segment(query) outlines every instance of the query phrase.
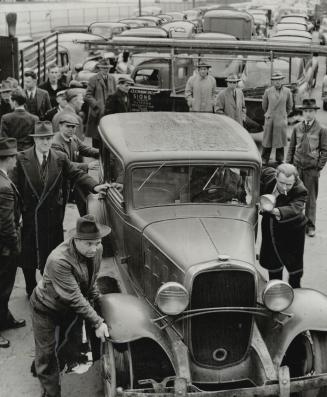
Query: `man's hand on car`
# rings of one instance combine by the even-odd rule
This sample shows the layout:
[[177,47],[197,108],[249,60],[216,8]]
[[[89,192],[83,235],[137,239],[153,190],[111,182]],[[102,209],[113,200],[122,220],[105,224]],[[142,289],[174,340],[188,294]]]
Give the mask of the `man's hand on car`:
[[107,324],[103,322],[97,329],[96,327],[95,333],[96,337],[101,339],[102,342],[105,342],[106,338],[109,338],[109,332]]
[[100,193],[98,192],[106,193],[106,192],[110,186],[110,184],[106,183],[102,184],[100,184],[94,187],[93,189],[95,193]]

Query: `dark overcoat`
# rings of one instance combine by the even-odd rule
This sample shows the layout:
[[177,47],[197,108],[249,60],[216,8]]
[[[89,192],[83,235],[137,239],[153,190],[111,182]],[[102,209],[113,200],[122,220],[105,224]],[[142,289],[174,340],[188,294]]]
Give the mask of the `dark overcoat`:
[[85,100],[89,106],[89,110],[86,129],[86,136],[98,139],[98,125],[101,118],[104,114],[105,107],[105,103],[108,96],[114,94],[116,90],[116,86],[115,79],[112,74],[107,74],[107,81],[106,83],[101,73],[99,73],[90,78],[86,92],[85,96]]
[[283,86],[279,92],[275,87],[271,87],[266,90],[263,97],[262,107],[265,114],[265,119],[263,139],[262,144],[264,147],[279,148],[286,146],[287,142],[287,130],[288,122],[287,117],[293,108],[293,101],[292,94],[289,88]]
[[29,135],[34,133],[35,122],[39,120],[37,116],[30,113],[24,109],[16,109],[14,111],[4,115],[1,120],[0,132],[0,136],[7,137],[14,137],[17,141],[17,145],[18,151],[22,151],[27,149],[34,145],[33,138]]
[[17,166],[14,171],[13,178],[20,193],[23,201],[22,216],[23,220],[22,239],[22,256],[23,262],[22,267],[31,268],[38,267],[42,272],[45,265],[47,257],[51,251],[63,241],[63,227],[62,223],[64,207],[63,194],[63,180],[66,178],[90,191],[97,185],[96,181],[81,170],[77,168],[70,162],[65,154],[51,149],[49,155],[47,169],[47,173],[44,184],[40,176],[40,170],[34,147],[18,154],[17,161]]
[[[276,218],[268,212],[263,212],[261,228],[262,230],[262,241],[260,253],[260,265],[269,270],[282,270],[284,266],[287,268],[288,272],[292,274],[303,271],[303,259],[306,219],[304,213],[304,208],[307,196],[307,191],[302,182],[298,179],[287,195],[281,194],[277,196],[275,207],[279,209],[281,216],[281,220],[276,220]],[[261,181],[261,195],[266,194],[272,194],[276,185],[276,169],[269,167],[262,172]]]

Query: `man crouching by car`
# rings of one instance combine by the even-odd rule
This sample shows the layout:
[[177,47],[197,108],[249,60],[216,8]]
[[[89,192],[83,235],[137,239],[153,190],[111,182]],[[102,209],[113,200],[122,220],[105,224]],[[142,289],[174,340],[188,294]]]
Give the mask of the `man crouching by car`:
[[96,279],[99,271],[103,250],[101,242],[101,238],[109,234],[111,228],[97,223],[92,215],[86,215],[77,220],[76,228],[70,232],[71,236],[51,252],[47,260],[43,276],[34,290],[31,299],[33,328],[35,343],[35,367],[41,386],[43,397],[61,397],[60,378],[61,365],[58,354],[63,345],[67,342],[70,333],[79,319],[83,319],[95,329],[95,335],[104,342],[106,337],[109,337],[108,327],[94,309],[93,304],[100,295],[96,285]]

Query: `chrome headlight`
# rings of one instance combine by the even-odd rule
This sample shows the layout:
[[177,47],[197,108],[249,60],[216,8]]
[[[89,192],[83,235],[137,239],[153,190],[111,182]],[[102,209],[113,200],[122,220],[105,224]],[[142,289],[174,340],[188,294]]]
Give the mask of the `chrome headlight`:
[[188,305],[189,301],[189,294],[184,286],[176,282],[167,282],[158,289],[155,302],[156,304],[162,312],[168,315],[175,315],[179,314],[185,310]]
[[266,307],[270,310],[275,312],[279,312],[284,310],[288,308],[292,304],[294,297],[294,292],[292,287],[287,283],[283,281],[279,280],[272,280],[268,282],[268,283],[263,293],[263,302]]

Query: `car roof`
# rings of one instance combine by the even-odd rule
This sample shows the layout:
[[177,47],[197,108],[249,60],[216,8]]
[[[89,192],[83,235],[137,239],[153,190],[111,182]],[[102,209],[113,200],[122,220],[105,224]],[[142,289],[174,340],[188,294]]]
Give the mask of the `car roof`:
[[198,33],[194,35],[194,39],[205,40],[237,40],[235,36],[229,34],[212,32],[201,32],[203,33]]
[[277,31],[288,30],[305,31],[306,31],[306,26],[302,24],[294,23],[280,23],[282,24],[277,24],[276,27]]
[[125,23],[121,22],[94,22],[89,25],[89,28],[98,26],[109,27],[126,27],[127,25]]
[[246,12],[241,11],[227,10],[223,9],[221,10],[215,10],[207,11],[204,16],[205,18],[210,17],[208,18],[212,17],[231,18],[231,19],[236,17],[239,18],[241,18],[250,21],[252,20],[252,15]]
[[164,161],[215,160],[223,159],[253,161],[260,163],[260,155],[254,142],[249,133],[237,122],[226,116],[215,114],[205,113],[153,112],[132,112],[105,116],[100,120],[99,130],[103,140],[123,161],[125,165],[140,161]]
[[120,38],[122,36],[127,37],[150,37],[163,38],[167,38],[168,35],[166,31],[160,27],[140,27],[142,28],[138,28],[126,30],[119,35]]

